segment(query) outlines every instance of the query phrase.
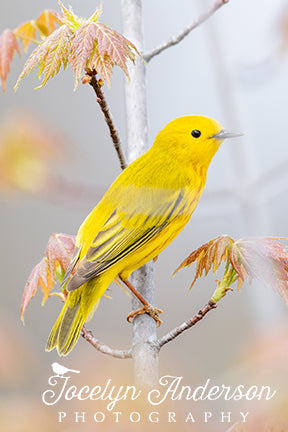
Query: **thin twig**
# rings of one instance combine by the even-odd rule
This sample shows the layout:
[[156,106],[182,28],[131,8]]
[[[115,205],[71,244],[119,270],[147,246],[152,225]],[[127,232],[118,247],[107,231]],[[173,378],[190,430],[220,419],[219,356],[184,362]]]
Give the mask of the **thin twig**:
[[87,74],[91,77],[88,82],[93,88],[97,96],[97,101],[99,104],[103,113],[110,132],[110,135],[112,140],[119,159],[121,168],[123,169],[127,167],[127,163],[124,154],[122,150],[121,143],[118,133],[114,125],[113,120],[106,101],[103,93],[101,89],[101,81],[96,79],[95,73]]
[[143,54],[143,57],[146,62],[148,62],[155,56],[159,54],[168,48],[181,42],[189,33],[200,25],[214,14],[221,7],[229,2],[229,0],[217,0],[213,6],[207,11],[199,16],[197,20],[183,30],[183,31],[166,42],[160,45],[154,49]]
[[160,350],[161,347],[162,349],[162,346],[171,341],[181,334],[186,330],[190,328],[196,324],[211,310],[216,308],[217,304],[211,299],[193,318],[187,320],[183,323],[175,328],[160,339],[159,339],[157,344]]
[[81,336],[87,341],[95,348],[102,353],[109,355],[115,358],[123,359],[132,358],[132,355],[131,350],[123,350],[113,349],[110,347],[104,344],[98,340],[93,336],[92,332],[87,330],[85,326],[83,325],[81,332]]

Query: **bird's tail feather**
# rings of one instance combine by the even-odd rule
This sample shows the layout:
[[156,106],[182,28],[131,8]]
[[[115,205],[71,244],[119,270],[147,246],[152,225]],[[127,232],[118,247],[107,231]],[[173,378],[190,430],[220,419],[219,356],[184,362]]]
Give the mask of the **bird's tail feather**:
[[81,311],[81,303],[79,302],[73,306],[69,306],[69,302],[67,300],[59,316],[50,333],[47,343],[46,347],[46,351],[50,351],[55,348],[57,348],[58,353],[63,356],[67,355],[73,348],[79,338],[81,329],[84,323],[85,319]]
[[79,338],[81,329],[84,323],[91,318],[98,305],[101,298],[110,282],[115,278],[114,274],[109,274],[104,278],[99,278],[89,281],[85,284],[74,291],[70,292],[61,312],[57,320],[52,329],[47,342],[46,351],[50,351],[56,348],[60,356],[65,356],[72,350]]

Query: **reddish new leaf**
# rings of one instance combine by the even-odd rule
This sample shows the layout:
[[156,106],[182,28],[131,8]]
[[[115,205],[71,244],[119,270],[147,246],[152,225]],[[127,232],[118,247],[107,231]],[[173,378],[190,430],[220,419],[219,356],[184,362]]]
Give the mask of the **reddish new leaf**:
[[102,10],[100,6],[95,13],[85,22],[81,22],[78,17],[73,14],[71,7],[69,11],[60,3],[65,18],[64,22],[70,27],[74,34],[71,40],[71,53],[69,61],[72,65],[75,77],[75,88],[76,88],[83,69],[95,70],[102,75],[103,79],[106,80],[109,87],[112,73],[112,69],[115,63],[122,69],[128,78],[127,60],[135,61],[135,53],[140,55],[135,46],[122,35],[104,24],[97,22]]
[[24,290],[21,306],[21,320],[24,321],[24,314],[28,305],[37,292],[39,285],[43,293],[43,305],[51,291],[56,280],[56,274],[59,273],[59,265],[63,273],[65,273],[72,257],[75,246],[75,237],[67,234],[53,234],[49,239],[43,258],[35,267],[32,271],[29,277]]
[[[113,67],[116,63],[121,68],[128,77],[127,60],[135,61],[135,53],[140,55],[135,46],[123,36],[119,33],[105,25],[97,22],[101,12],[101,8],[97,9],[95,13],[86,21],[74,14],[71,8],[67,9],[59,2],[62,9],[63,15],[58,14],[53,11],[44,11],[36,21],[31,21],[21,26],[17,29],[17,35],[22,38],[24,44],[24,48],[27,48],[29,40],[34,39],[37,31],[41,37],[48,35],[48,37],[36,48],[28,59],[20,76],[16,84],[15,90],[19,84],[20,80],[30,73],[35,67],[39,66],[39,76],[44,75],[42,83],[38,88],[44,86],[49,79],[59,72],[61,65],[65,68],[69,60],[72,66],[75,78],[75,88],[77,87],[79,79],[84,69],[100,73],[109,86]],[[55,23],[62,23],[59,29],[55,30],[50,34],[53,28],[55,28]]]
[[96,35],[98,46],[99,53],[102,58],[105,56],[105,52],[110,57],[112,62],[117,64],[124,72],[129,79],[127,67],[127,59],[134,61],[135,57],[133,50],[140,55],[134,45],[120,34],[114,30],[113,30],[104,24],[96,23],[97,28],[96,31]]
[[65,272],[66,272],[72,257],[74,251],[75,245],[75,237],[70,235],[62,234],[52,234],[48,242],[44,255],[47,259],[48,266],[51,273],[55,272],[55,269],[59,263]]
[[20,51],[15,35],[10,29],[6,29],[0,36],[0,76],[3,90],[5,93],[6,85],[6,81],[7,75],[10,70],[10,65],[14,55],[15,49],[21,57]]
[[129,78],[126,62],[129,59],[133,61],[135,57],[132,48],[137,52],[136,47],[119,33],[103,24],[92,21],[88,21],[76,30],[71,40],[71,53],[69,59],[73,69],[75,78],[75,88],[76,88],[83,69],[88,68],[92,70],[95,69],[106,80],[109,86],[111,77],[113,65],[117,64]]
[[[238,289],[240,289],[243,282],[247,277],[256,278],[265,284],[271,287],[278,292],[288,305],[288,253],[286,249],[279,241],[281,239],[287,242],[288,238],[280,237],[269,237],[249,238],[233,241],[230,237],[223,235],[203,245],[199,248],[191,253],[181,264],[174,273],[176,273],[181,267],[189,266],[197,260],[196,269],[196,273],[191,288],[195,282],[204,272],[206,276],[212,267],[214,274],[222,262],[226,260],[226,268],[222,279],[219,283],[219,289],[226,290],[238,279]],[[224,297],[221,293],[220,298]]]
[[39,68],[39,79],[43,72],[44,77],[42,82],[38,88],[40,88],[44,86],[48,80],[58,73],[62,65],[63,65],[64,70],[67,65],[70,48],[70,43],[69,39],[71,35],[71,30],[65,25],[63,25],[57,29],[40,44],[32,53],[28,59],[20,76],[16,84],[15,89],[18,87],[20,80],[30,73],[37,65]]
[[100,56],[99,52],[96,46],[95,45],[94,50],[89,59],[86,65],[89,70],[95,70],[102,75],[103,79],[107,82],[108,87],[110,87],[111,83],[111,77],[113,68],[113,64],[111,61],[110,57],[106,54],[105,53],[104,57]]
[[92,53],[94,53],[94,49],[96,37],[96,23],[92,22],[88,22],[83,25],[77,30],[75,32],[71,40],[71,51],[70,55],[69,60],[72,66],[75,78],[75,88],[77,87],[79,78],[89,59]]
[[31,273],[25,286],[21,304],[21,319],[24,323],[24,314],[27,307],[31,300],[36,294],[39,286],[40,286],[43,293],[43,303],[45,302],[50,292],[53,287],[55,279],[55,275],[50,273],[49,267],[44,257],[34,268]]
[[233,240],[227,235],[223,235],[214,239],[203,245],[196,250],[191,253],[180,265],[175,271],[174,274],[184,267],[189,266],[194,262],[197,261],[196,267],[196,271],[194,279],[190,287],[190,290],[198,278],[202,276],[204,271],[206,276],[213,265],[213,272],[215,273],[222,262],[222,261],[226,261],[228,254],[229,247],[233,244]]

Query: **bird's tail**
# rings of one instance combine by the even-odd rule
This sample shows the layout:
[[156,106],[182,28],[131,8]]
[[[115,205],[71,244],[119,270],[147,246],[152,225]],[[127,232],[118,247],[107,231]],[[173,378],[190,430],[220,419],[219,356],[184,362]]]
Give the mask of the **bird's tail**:
[[65,356],[72,350],[79,338],[82,327],[85,321],[87,321],[91,319],[94,312],[98,305],[101,298],[109,284],[114,279],[109,276],[105,278],[99,278],[91,280],[84,284],[74,291],[70,292],[61,312],[50,333],[46,346],[46,351],[50,351],[56,348],[60,356]]
[[46,346],[46,351],[50,351],[56,347],[59,355],[64,356],[68,354],[73,348],[79,338],[81,329],[85,321],[86,317],[84,317],[81,308],[81,303],[79,298],[78,303],[71,306],[68,298],[59,316],[50,333]]

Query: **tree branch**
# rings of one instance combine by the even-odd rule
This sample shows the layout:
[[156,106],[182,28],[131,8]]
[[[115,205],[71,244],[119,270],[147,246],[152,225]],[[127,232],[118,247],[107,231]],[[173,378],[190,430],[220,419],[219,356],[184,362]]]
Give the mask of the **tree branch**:
[[[148,140],[147,105],[146,86],[146,68],[140,58],[136,58],[135,64],[129,64],[128,69],[131,82],[125,81],[126,130],[127,132],[127,155],[129,163],[133,161],[149,149]],[[158,351],[146,342],[152,340],[157,340],[155,321],[147,314],[137,315],[133,320],[133,332],[132,353],[133,357],[135,382],[137,386],[147,388],[155,388],[158,383],[158,371],[159,367],[158,358]],[[144,45],[142,10],[142,0],[121,0],[122,26],[123,35],[134,44],[141,53]],[[155,292],[153,274],[153,265],[151,262],[132,273],[130,281],[138,292],[142,295],[149,304],[155,305]],[[133,295],[132,300],[132,310],[138,309],[140,305],[137,299]]]
[[104,344],[98,340],[93,336],[92,332],[87,330],[85,326],[83,325],[81,332],[81,336],[87,341],[95,348],[102,353],[109,355],[115,358],[122,359],[132,358],[132,355],[131,350],[121,350],[113,349],[110,347]]
[[213,6],[207,11],[199,16],[197,20],[183,30],[183,31],[166,42],[160,45],[154,49],[143,54],[143,57],[146,62],[149,62],[154,56],[158,55],[165,50],[170,47],[177,44],[183,40],[189,33],[200,25],[213,15],[218,9],[229,2],[229,0],[217,0]]
[[[122,150],[121,143],[118,133],[114,125],[112,117],[109,110],[108,106],[101,88],[103,84],[102,80],[97,80],[94,72],[87,72],[88,77],[89,75],[89,80],[87,80],[94,90],[97,96],[97,101],[99,104],[103,113],[110,132],[110,135],[112,140],[119,159],[121,168],[122,170],[127,167],[127,163],[124,154]],[[85,78],[82,82],[86,82]]]
[[187,320],[183,323],[165,335],[160,339],[158,341],[157,346],[160,348],[167,343],[173,340],[178,336],[180,335],[186,330],[190,328],[196,324],[211,310],[216,308],[218,306],[217,305],[211,298],[208,303],[192,318]]

